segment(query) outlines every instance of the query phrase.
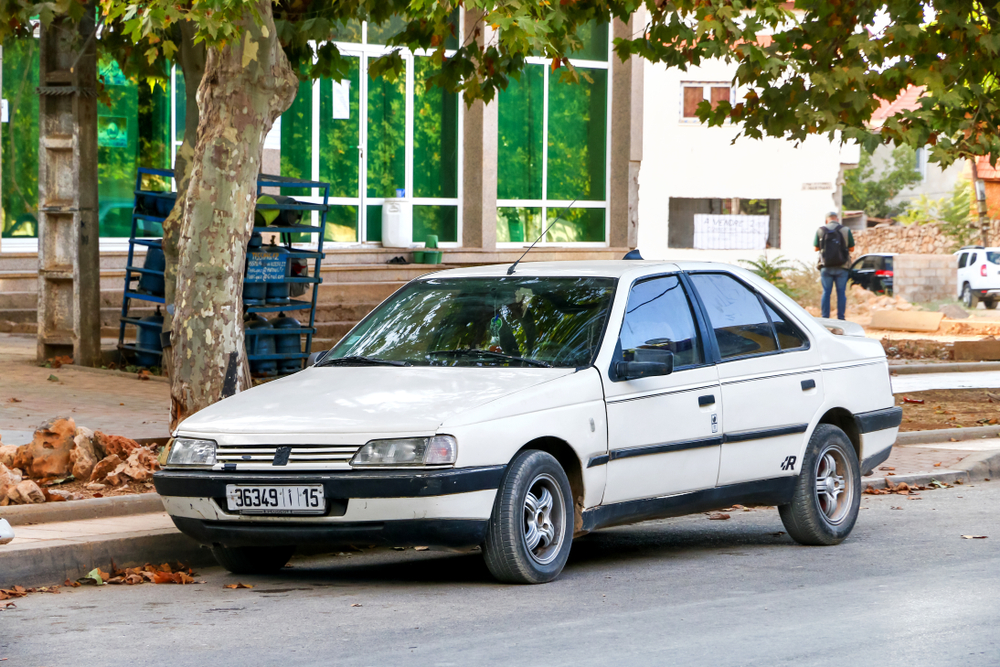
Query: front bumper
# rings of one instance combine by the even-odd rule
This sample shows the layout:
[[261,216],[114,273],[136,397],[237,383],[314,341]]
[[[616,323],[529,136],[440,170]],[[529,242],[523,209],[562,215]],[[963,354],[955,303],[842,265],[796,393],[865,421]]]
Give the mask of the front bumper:
[[[202,544],[232,546],[294,545],[315,548],[356,544],[417,545],[463,547],[481,543],[505,466],[433,470],[363,470],[298,473],[236,473],[212,471],[160,471],[153,476],[156,489],[178,529]],[[227,510],[226,487],[230,484],[322,484],[327,505],[324,515],[243,515]]]

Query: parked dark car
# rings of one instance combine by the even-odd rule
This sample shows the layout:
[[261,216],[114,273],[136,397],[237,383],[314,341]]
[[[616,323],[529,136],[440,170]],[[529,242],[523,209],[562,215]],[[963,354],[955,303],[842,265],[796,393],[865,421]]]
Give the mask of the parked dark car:
[[880,253],[864,255],[857,259],[851,266],[849,280],[851,284],[856,284],[867,290],[877,293],[892,295],[893,291],[893,263],[894,253]]

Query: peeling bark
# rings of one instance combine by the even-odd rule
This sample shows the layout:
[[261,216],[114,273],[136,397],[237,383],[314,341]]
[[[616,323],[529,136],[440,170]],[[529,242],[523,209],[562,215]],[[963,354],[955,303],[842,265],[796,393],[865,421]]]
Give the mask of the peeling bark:
[[245,359],[241,302],[246,246],[252,231],[257,179],[260,169],[264,138],[278,116],[291,105],[297,90],[298,80],[277,40],[270,0],[253,0],[262,21],[256,22],[248,6],[240,22],[241,40],[208,52],[205,70],[198,92],[198,139],[190,164],[190,174],[183,202],[178,202],[181,218],[177,247],[178,257],[172,333],[171,418],[172,428],[186,417],[223,398],[232,389],[233,381],[225,382],[232,355],[241,362],[236,365],[235,387],[248,388],[250,380]]
[[[165,272],[165,301],[168,305],[164,314],[163,332],[170,333],[172,325],[179,256],[178,242],[190,173],[191,160],[197,144],[199,119],[197,92],[205,70],[207,53],[203,43],[195,44],[196,25],[186,21],[177,25],[180,33],[179,62],[184,76],[185,92],[185,116],[187,120],[182,144],[177,152],[174,165],[175,180],[178,196],[176,205],[163,224],[163,249],[166,261]],[[172,348],[168,347],[164,349],[163,362],[167,375],[173,377],[173,361]]]

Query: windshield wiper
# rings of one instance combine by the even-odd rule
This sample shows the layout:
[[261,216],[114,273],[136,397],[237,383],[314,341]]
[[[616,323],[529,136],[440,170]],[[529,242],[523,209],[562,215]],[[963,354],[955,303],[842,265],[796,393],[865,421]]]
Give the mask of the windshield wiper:
[[344,364],[371,365],[396,366],[396,367],[411,366],[411,363],[404,361],[383,359],[363,356],[344,356],[346,357],[326,358],[316,364],[317,367],[322,366],[328,366]]
[[428,352],[427,357],[438,356],[444,356],[457,357],[466,356],[478,358],[488,358],[518,362],[539,367],[552,368],[552,365],[546,362],[488,350],[474,349],[455,349],[453,350],[444,350]]

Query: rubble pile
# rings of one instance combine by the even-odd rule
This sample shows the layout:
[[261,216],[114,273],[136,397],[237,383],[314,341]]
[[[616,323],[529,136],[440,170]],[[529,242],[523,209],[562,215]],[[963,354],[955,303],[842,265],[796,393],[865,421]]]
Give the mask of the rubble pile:
[[851,285],[848,291],[848,314],[855,316],[867,316],[876,311],[891,310],[906,311],[923,309],[919,306],[912,304],[901,296],[880,295],[864,289],[858,285]]
[[106,434],[76,425],[73,419],[57,418],[44,424],[35,431],[32,442],[22,446],[0,445],[0,506],[72,500],[80,499],[80,495],[51,487],[74,481],[86,482],[86,488],[93,491],[114,488],[133,482],[150,482],[154,471],[159,468],[155,451],[126,437]]
[[929,359],[954,360],[954,346],[952,342],[924,339],[893,339],[889,337],[883,337],[880,341],[889,359]]

